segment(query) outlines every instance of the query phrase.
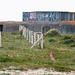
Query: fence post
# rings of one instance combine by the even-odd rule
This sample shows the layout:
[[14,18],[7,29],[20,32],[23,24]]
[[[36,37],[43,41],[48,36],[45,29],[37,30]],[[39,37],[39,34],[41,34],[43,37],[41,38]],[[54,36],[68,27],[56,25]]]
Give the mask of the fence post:
[[23,30],[23,35],[25,39],[24,33],[25,33],[24,27]]
[[0,32],[0,48],[1,46],[1,30]]
[[28,39],[28,27],[27,29],[27,41]]
[[24,35],[26,39],[26,27],[24,27]]
[[[37,35],[37,40],[39,40],[40,36],[39,37],[39,32]],[[38,45],[39,47],[39,43],[38,41]]]
[[33,31],[31,31],[31,43],[33,44],[34,43],[33,40],[34,40],[33,37]]
[[32,31],[30,29],[30,41],[32,44]]
[[29,43],[30,41],[30,29],[29,31]]
[[34,32],[34,44],[36,41],[36,32]]
[[41,43],[41,47],[43,50],[43,33],[41,33],[41,38],[42,36]]

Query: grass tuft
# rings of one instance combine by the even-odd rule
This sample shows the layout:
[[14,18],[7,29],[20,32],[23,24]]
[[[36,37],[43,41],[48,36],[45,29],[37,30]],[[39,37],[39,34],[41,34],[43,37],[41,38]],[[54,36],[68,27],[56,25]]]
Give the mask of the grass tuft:
[[3,73],[1,74],[0,75],[11,75],[8,73]]

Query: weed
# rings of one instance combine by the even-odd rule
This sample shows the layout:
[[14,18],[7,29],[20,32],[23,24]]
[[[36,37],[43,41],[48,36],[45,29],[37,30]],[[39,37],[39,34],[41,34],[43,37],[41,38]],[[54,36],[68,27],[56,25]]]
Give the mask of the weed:
[[23,31],[22,29],[19,33],[21,36],[23,32]]
[[42,74],[45,75],[54,75],[52,74]]
[[8,73],[3,73],[1,74],[0,75],[11,75]]
[[19,68],[9,68],[6,70],[23,70],[25,69]]
[[19,33],[14,32],[10,33],[13,35],[17,35]]

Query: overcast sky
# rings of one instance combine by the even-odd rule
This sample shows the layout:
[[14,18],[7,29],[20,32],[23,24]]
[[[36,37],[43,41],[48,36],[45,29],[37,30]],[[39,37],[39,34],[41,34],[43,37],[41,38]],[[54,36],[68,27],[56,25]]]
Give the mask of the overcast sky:
[[0,21],[22,21],[22,12],[29,11],[66,11],[75,12],[75,0],[0,0]]

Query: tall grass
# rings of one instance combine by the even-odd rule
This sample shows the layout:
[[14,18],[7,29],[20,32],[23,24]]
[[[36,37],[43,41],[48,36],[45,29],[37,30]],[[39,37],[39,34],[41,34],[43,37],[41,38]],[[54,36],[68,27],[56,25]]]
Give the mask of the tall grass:
[[[15,34],[15,35],[11,33],[2,33],[2,47],[0,49],[0,69],[7,69],[11,67],[9,66],[14,66],[17,70],[17,68],[25,70],[31,68],[31,69],[46,68],[50,68],[54,69],[58,71],[66,71],[75,70],[75,47],[70,47],[69,44],[59,44],[59,42],[64,42],[64,40],[62,39],[65,35],[64,34],[61,38],[60,36],[57,37],[53,36],[55,37],[50,37],[52,38],[58,40],[55,42],[44,42],[44,49],[39,49],[41,48],[36,47],[32,49],[29,48],[33,45],[27,41],[23,36],[20,35],[22,34]],[[50,51],[52,51],[55,59],[56,59],[56,62],[52,61],[50,57]],[[44,40],[50,39],[51,38],[47,36],[48,37],[44,36]],[[72,39],[73,37],[74,39],[75,35],[72,35]],[[74,42],[70,44],[71,45],[75,44],[74,43]]]

